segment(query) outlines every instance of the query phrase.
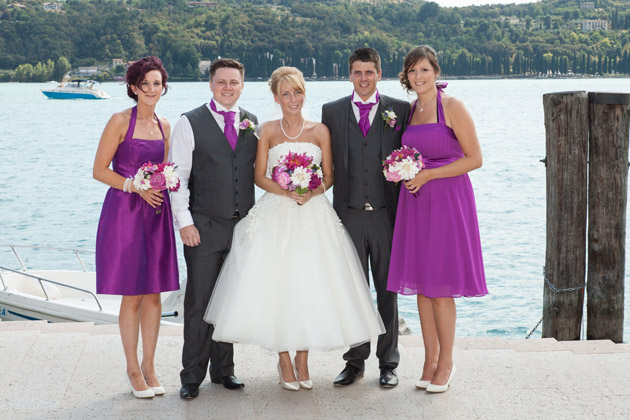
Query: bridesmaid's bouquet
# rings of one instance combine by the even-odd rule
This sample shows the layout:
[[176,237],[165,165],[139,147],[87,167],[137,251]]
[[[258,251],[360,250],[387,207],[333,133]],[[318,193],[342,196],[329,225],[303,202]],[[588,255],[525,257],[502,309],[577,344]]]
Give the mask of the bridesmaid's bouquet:
[[383,162],[383,173],[387,181],[397,183],[401,181],[407,181],[414,178],[424,166],[420,152],[416,149],[405,145],[400,148],[393,151],[391,153]]
[[[139,190],[145,190],[152,189],[160,192],[165,190],[172,191],[178,191],[180,185],[180,181],[175,169],[175,165],[169,162],[156,164],[148,161],[139,168],[133,180],[135,188]],[[156,214],[161,214],[161,205],[156,210]]]
[[297,192],[300,196],[311,190],[318,188],[321,184],[323,176],[321,168],[317,164],[313,163],[313,158],[305,154],[293,153],[289,151],[287,155],[281,156],[277,166],[273,167],[271,179],[279,184],[282,189]]

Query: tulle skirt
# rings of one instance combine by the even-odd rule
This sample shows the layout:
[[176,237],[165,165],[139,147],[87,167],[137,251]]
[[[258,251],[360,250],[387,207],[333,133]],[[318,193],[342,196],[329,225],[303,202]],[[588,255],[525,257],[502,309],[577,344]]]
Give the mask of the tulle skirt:
[[213,337],[215,341],[255,344],[272,351],[288,351],[343,348],[358,345],[385,332],[383,323],[375,307],[357,254],[351,239],[325,196],[318,195],[301,206],[287,197],[267,193],[253,207],[247,217],[236,225],[231,250],[224,264],[206,312],[205,320],[215,326]]

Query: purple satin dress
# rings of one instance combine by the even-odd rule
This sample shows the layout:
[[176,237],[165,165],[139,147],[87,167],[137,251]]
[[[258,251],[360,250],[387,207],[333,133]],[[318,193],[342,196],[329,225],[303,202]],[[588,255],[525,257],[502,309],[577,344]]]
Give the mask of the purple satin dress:
[[[387,290],[405,295],[423,295],[430,298],[484,296],[487,292],[474,194],[468,174],[455,177],[431,180],[421,187],[416,197],[403,187],[400,192],[392,247]],[[438,122],[433,124],[409,125],[402,137],[402,145],[408,145],[419,150],[424,159],[426,169],[436,168],[453,162],[464,156],[458,141],[452,129],[446,125],[441,100],[441,89],[437,93]]]
[[[156,214],[156,209],[152,207],[136,193],[127,193],[111,187],[106,194],[98,226],[96,242],[96,281],[98,294],[131,295],[149,294],[179,289],[179,278],[173,222],[168,192],[163,192],[164,198],[161,214]],[[124,177],[134,176],[141,165],[149,161],[160,162],[164,161],[165,145],[164,134],[161,124],[162,140],[145,140],[132,138],[136,124],[137,108],[133,107],[129,125],[124,141],[119,146],[113,159],[113,170]]]

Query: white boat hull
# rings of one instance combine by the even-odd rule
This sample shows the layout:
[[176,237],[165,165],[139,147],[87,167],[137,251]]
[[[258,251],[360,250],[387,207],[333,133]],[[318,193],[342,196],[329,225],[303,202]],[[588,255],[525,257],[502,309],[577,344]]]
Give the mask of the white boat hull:
[[[43,282],[43,288],[37,279],[24,275],[12,272],[3,272],[2,277],[6,287],[3,291],[0,286],[0,318],[7,321],[16,320],[45,320],[49,322],[92,322],[96,324],[118,324],[118,313],[121,300],[121,296],[111,295],[96,295],[96,299],[90,294],[50,283]],[[95,294],[95,273],[91,272],[61,271],[30,271],[26,273],[89,291]],[[162,293],[162,299],[171,303],[163,306],[163,310],[177,312],[177,296],[169,296],[178,292]],[[162,325],[182,324],[183,316],[163,318]]]

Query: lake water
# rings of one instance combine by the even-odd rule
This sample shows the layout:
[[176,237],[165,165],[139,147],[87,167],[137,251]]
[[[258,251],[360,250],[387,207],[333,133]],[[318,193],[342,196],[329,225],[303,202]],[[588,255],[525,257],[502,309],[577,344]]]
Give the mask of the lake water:
[[[448,93],[463,100],[474,118],[484,157],[484,166],[470,174],[476,195],[489,295],[482,298],[458,299],[457,336],[492,336],[510,339],[523,339],[542,317],[543,282],[542,269],[545,258],[545,166],[538,161],[545,156],[545,137],[542,98],[544,93],[577,90],[608,92],[630,92],[630,79],[583,79],[545,80],[529,79],[525,80],[454,80],[449,82]],[[49,100],[39,91],[48,84],[5,84],[0,84],[0,244],[14,244],[48,246],[94,250],[97,224],[107,187],[92,179],[92,163],[101,133],[111,114],[133,105],[120,83],[106,83],[101,86],[113,98],[100,101],[78,100],[69,101]],[[175,123],[181,114],[209,100],[210,92],[207,82],[173,83],[168,93],[158,104],[157,112]],[[309,119],[319,120],[321,104],[350,93],[353,85],[345,80],[324,82],[308,82],[305,112]],[[261,122],[278,114],[266,82],[246,82],[240,104],[255,113]],[[399,297],[400,312],[415,333],[420,330],[414,297]],[[380,93],[404,99],[410,99],[397,82],[392,80],[379,82]],[[63,258],[55,256],[46,261],[46,268],[78,268],[75,257]],[[0,249],[0,265],[18,268],[12,253]],[[630,337],[630,317],[626,317],[624,342]],[[180,267],[185,267],[181,242],[178,237]],[[540,337],[540,327],[531,337]],[[25,253],[27,261],[32,262],[31,255]],[[626,292],[626,308],[630,300]],[[626,286],[630,284],[626,273]]]

